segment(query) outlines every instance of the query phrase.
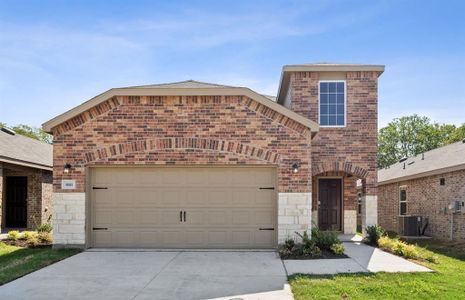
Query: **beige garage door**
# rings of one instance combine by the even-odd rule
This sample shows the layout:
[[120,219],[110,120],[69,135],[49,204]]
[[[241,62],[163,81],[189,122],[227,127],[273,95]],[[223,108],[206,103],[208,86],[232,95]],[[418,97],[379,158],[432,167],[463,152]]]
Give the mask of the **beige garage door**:
[[276,194],[274,189],[276,181],[275,169],[260,167],[166,167],[151,168],[134,167],[92,168],[91,177],[91,214],[92,246],[97,247],[147,248],[269,248],[276,246]]

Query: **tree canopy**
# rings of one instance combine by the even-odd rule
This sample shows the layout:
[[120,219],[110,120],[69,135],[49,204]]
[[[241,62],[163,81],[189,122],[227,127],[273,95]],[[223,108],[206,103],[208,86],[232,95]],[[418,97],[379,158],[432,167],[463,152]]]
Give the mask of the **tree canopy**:
[[451,124],[441,124],[433,122],[427,117],[423,117],[415,114],[413,115],[396,118],[385,127],[379,130],[378,141],[378,168],[384,168],[396,162],[401,158],[414,156],[433,149],[465,139],[465,123],[458,127]]
[[[36,127],[31,126],[22,124],[20,124],[15,126],[9,127],[13,130],[18,134],[31,138],[51,144],[52,142],[52,136],[41,129]],[[8,126],[4,123],[0,122],[0,128],[4,127]]]

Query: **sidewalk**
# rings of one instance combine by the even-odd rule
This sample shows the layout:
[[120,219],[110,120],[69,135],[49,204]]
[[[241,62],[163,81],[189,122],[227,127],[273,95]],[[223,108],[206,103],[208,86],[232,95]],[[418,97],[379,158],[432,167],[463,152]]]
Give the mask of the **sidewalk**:
[[296,274],[300,273],[304,274],[327,275],[342,273],[379,272],[432,272],[432,270],[376,248],[367,245],[358,241],[354,242],[343,242],[346,249],[345,254],[350,258],[338,259],[326,259],[304,260],[283,260],[288,275]]

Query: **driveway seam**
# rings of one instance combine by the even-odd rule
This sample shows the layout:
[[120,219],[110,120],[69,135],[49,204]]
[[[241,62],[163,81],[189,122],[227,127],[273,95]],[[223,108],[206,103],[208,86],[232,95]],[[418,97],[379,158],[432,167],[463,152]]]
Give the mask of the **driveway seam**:
[[132,299],[133,300],[137,298],[140,294],[149,284],[153,282],[158,275],[166,269],[168,265],[178,257],[182,252],[183,251],[181,251],[177,253],[166,265],[161,268],[159,272],[154,275],[148,282],[148,283],[141,288],[135,295]]

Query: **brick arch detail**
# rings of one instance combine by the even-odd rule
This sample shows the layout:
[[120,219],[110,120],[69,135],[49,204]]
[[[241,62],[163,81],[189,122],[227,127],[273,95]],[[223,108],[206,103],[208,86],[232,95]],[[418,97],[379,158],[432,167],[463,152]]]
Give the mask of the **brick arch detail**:
[[264,149],[250,144],[246,144],[234,141],[221,140],[201,138],[190,138],[174,137],[172,138],[148,139],[146,140],[114,144],[106,147],[93,150],[84,154],[84,164],[101,161],[116,156],[139,152],[154,151],[160,151],[174,149],[183,149],[204,150],[231,153],[241,155],[254,159],[265,161],[276,165],[280,160],[280,155],[276,152]]
[[318,163],[313,164],[312,169],[312,176],[327,172],[340,172],[340,171],[351,174],[359,178],[363,179],[367,177],[369,171],[365,169],[355,165],[349,161],[337,161],[334,160],[330,161],[326,161]]

